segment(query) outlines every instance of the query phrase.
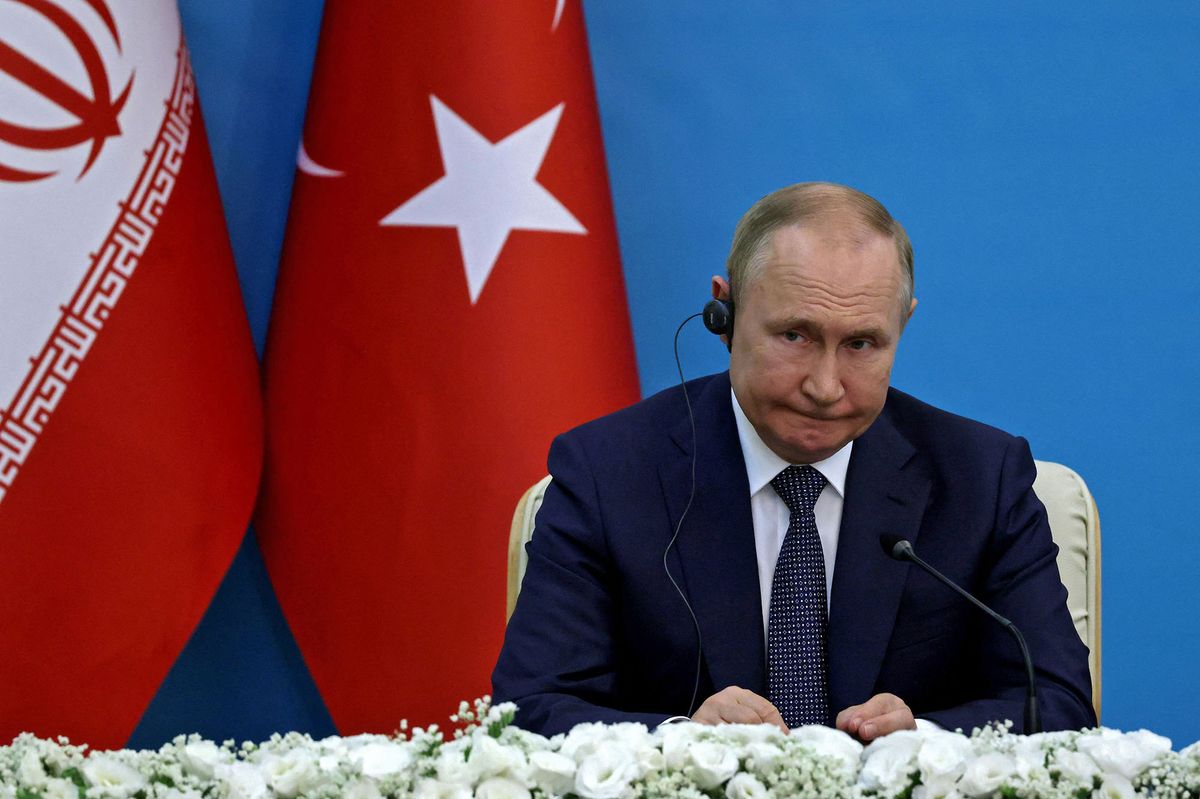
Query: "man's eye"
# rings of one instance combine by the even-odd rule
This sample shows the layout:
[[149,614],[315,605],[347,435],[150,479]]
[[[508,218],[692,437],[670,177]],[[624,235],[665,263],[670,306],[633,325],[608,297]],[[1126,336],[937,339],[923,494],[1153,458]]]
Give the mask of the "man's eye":
[[859,351],[866,350],[871,346],[871,342],[864,340],[855,340],[849,343],[849,347],[854,350]]
[[790,330],[784,333],[785,339],[790,342],[794,342],[801,339],[801,335],[798,331]]

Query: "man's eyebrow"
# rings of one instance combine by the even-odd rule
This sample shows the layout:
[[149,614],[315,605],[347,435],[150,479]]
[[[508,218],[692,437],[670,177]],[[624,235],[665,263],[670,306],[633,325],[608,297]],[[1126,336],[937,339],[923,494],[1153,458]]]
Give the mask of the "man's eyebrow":
[[[771,327],[801,330],[807,332],[822,331],[821,326],[809,318],[798,316],[787,316],[775,320]],[[890,341],[891,335],[883,328],[876,326],[868,326],[863,328],[853,329],[844,336],[842,340],[871,339],[882,341]]]

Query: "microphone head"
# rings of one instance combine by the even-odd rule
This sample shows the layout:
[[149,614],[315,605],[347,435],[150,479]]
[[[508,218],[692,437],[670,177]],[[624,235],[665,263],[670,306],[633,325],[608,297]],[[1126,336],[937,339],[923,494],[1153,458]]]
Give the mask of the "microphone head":
[[913,553],[913,548],[910,542],[894,534],[885,533],[880,536],[880,543],[883,550],[888,557],[902,561],[910,559]]

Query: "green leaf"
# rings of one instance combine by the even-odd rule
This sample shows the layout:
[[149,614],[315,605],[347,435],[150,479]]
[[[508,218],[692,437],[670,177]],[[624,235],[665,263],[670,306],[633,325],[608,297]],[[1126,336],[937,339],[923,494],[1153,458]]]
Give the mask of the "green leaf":
[[26,787],[19,787],[16,791],[16,799],[42,799],[41,794]]
[[148,780],[152,783],[155,783],[163,785],[170,788],[174,788],[176,783],[167,775],[156,774]]

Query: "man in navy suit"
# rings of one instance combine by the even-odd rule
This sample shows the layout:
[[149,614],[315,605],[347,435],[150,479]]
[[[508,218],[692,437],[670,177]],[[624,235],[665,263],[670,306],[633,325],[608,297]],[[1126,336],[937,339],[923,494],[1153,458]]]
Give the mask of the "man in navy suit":
[[[495,698],[519,703],[518,724],[550,735],[582,722],[636,720],[653,726],[677,715],[703,722],[830,723],[866,741],[925,720],[953,730],[1008,718],[1020,732],[1026,679],[1017,648],[1007,632],[918,568],[889,559],[879,544],[881,534],[906,538],[929,561],[1022,629],[1035,663],[1043,727],[1058,730],[1095,725],[1086,652],[1071,623],[1044,508],[1033,492],[1034,466],[1025,440],[931,407],[888,386],[899,337],[914,308],[911,246],[902,227],[872,197],[833,184],[800,184],[773,193],[752,207],[737,227],[725,277],[713,277],[713,297],[729,303],[730,371],[672,389],[558,437],[548,457],[552,477],[528,552],[528,569],[493,677]],[[809,480],[798,494],[780,479]]]

